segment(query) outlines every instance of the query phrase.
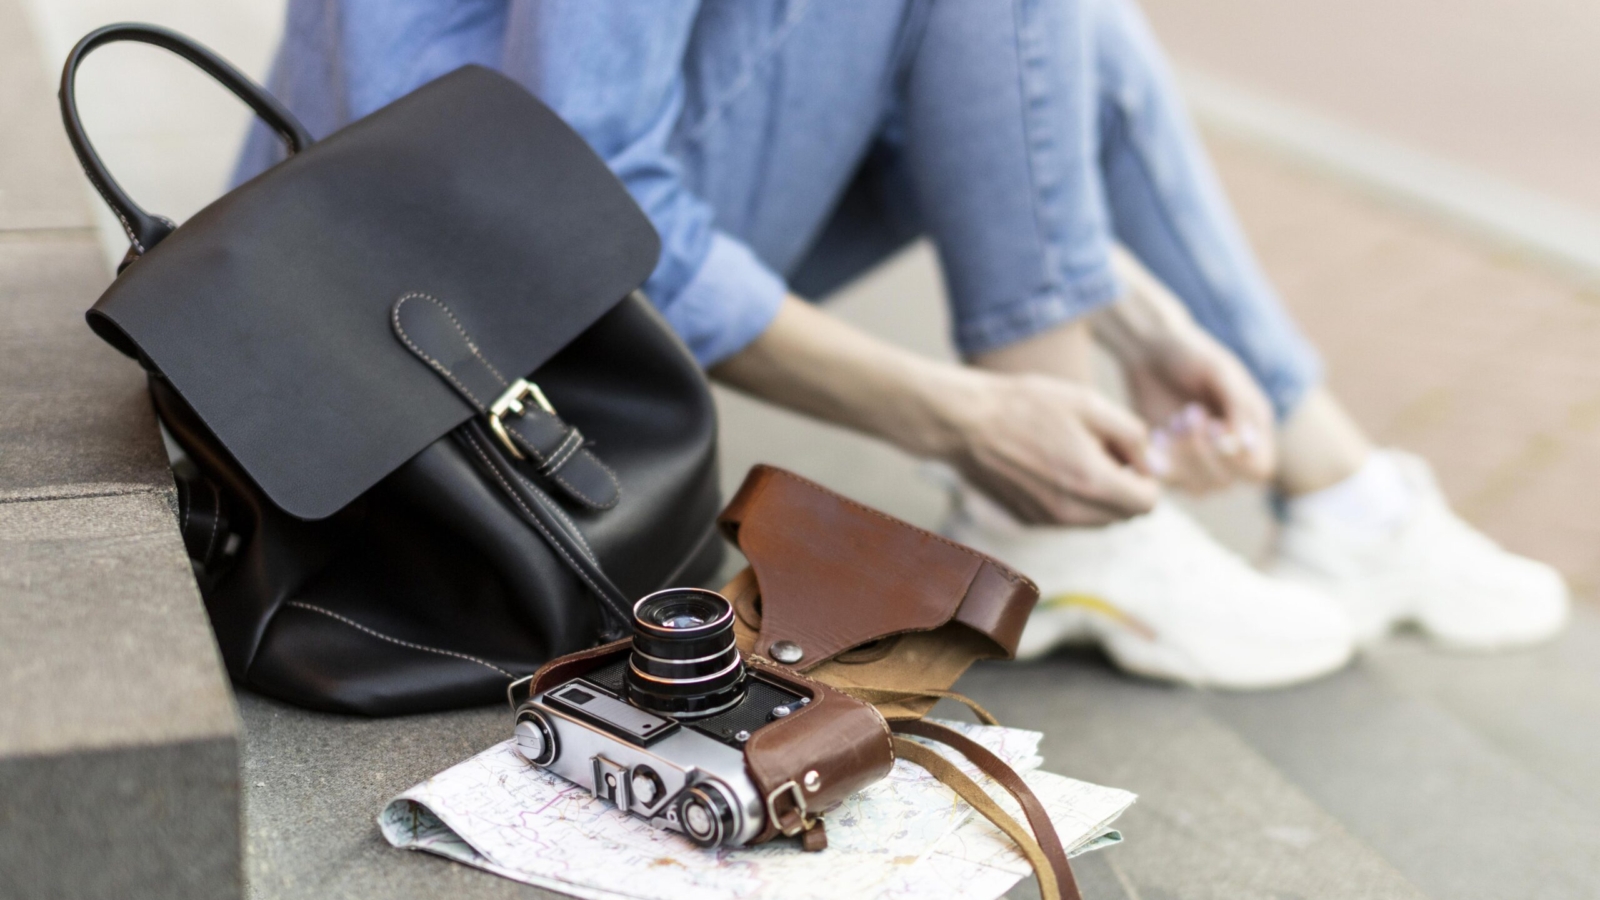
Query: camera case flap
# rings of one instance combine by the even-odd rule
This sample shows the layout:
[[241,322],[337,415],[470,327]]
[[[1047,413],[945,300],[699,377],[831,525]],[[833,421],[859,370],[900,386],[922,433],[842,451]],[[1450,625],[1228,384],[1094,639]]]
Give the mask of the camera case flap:
[[[763,659],[753,658],[744,661],[751,674],[802,696],[809,701],[784,718],[773,721],[756,730],[743,745],[746,771],[765,803],[765,827],[750,843],[761,843],[779,835],[803,835],[809,842],[823,839],[822,829],[813,827],[817,816],[854,792],[883,778],[893,766],[895,757],[890,730],[882,715],[871,705],[820,682]],[[551,660],[531,678],[530,697],[613,663],[632,652],[632,639],[626,639]]]
[[877,701],[877,707],[888,719],[914,719],[925,715],[944,691],[978,658],[1011,658],[1039,592],[1032,581],[991,557],[868,507],[785,470],[763,464],[753,468],[718,520],[726,536],[742,550],[751,565],[722,590],[736,610],[735,628],[741,650],[750,658],[770,660]]

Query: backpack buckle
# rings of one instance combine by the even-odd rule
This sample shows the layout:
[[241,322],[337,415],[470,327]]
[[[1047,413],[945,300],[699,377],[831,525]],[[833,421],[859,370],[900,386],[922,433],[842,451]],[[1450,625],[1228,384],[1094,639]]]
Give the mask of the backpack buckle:
[[491,406],[488,415],[488,422],[491,430],[507,450],[517,461],[527,458],[515,444],[502,421],[507,414],[521,416],[527,412],[527,401],[531,401],[551,416],[555,416],[556,412],[549,400],[537,385],[520,377],[512,383]]

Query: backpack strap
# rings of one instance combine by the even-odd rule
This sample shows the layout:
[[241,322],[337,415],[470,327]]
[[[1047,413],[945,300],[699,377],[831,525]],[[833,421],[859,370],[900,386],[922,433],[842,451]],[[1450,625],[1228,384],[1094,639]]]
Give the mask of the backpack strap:
[[398,340],[416,357],[434,371],[484,418],[497,442],[514,460],[523,461],[550,485],[591,511],[615,508],[621,497],[621,486],[612,470],[590,451],[582,432],[562,419],[537,385],[519,377],[512,381],[488,359],[454,313],[442,300],[418,290],[400,295],[391,308],[391,327]]

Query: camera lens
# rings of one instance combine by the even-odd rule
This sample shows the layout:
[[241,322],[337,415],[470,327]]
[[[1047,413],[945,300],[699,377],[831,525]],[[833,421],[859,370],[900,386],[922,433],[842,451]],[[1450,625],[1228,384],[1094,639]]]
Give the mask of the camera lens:
[[715,714],[737,704],[745,694],[745,670],[734,639],[732,606],[724,597],[712,591],[693,588],[673,588],[645,596],[634,607],[636,629],[626,682],[629,700],[647,709],[685,719]]

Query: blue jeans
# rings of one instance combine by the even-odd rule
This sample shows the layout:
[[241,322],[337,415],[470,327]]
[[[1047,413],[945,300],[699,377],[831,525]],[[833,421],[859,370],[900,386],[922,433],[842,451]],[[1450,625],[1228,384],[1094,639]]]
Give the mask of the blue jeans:
[[1242,359],[1283,417],[1320,376],[1318,357],[1284,311],[1249,248],[1186,115],[1149,27],[1129,0],[1045,0],[1000,7],[991,0],[814,5],[755,54],[743,53],[740,16],[700,23],[694,35],[683,115],[670,145],[691,188],[715,208],[718,225],[743,240],[805,296],[821,297],[917,237],[928,236],[937,248],[949,295],[957,347],[968,355],[1006,345],[1084,315],[1113,300],[1119,291],[1108,265],[1108,243],[1114,236],[1176,293],[1200,324]]

